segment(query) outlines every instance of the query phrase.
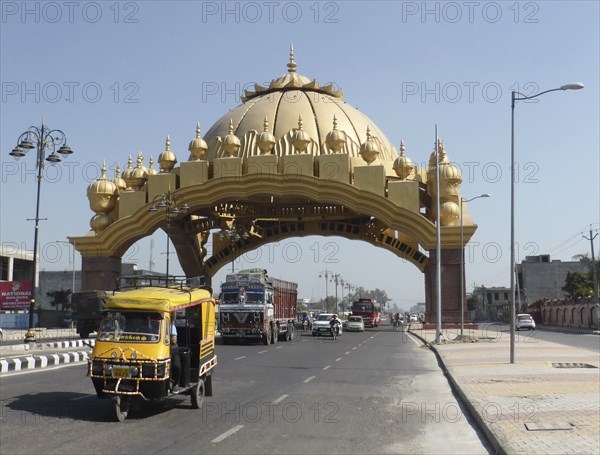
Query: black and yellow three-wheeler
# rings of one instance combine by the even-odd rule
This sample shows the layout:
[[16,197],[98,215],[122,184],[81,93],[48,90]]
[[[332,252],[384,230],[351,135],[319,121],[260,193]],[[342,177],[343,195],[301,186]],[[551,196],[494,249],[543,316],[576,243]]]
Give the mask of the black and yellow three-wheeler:
[[133,403],[157,400],[176,395],[190,395],[192,408],[201,408],[204,396],[212,396],[212,374],[217,362],[215,351],[215,301],[212,297],[210,289],[192,286],[193,279],[140,276],[121,278],[120,292],[108,297],[94,348],[88,363],[88,376],[92,379],[98,398],[113,398],[116,420],[125,421]]

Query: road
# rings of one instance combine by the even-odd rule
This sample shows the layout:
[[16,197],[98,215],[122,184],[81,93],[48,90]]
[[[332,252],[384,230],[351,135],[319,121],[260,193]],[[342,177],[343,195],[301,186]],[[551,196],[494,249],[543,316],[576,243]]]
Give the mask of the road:
[[219,365],[213,378],[214,396],[206,398],[202,410],[191,410],[189,397],[180,396],[136,410],[124,423],[114,423],[111,401],[96,399],[91,382],[85,375],[86,365],[80,365],[4,375],[2,379],[1,396],[2,402],[0,452],[4,454],[23,453],[67,454],[94,453],[207,453],[222,454],[287,453],[294,454],[349,453],[489,453],[489,449],[456,401],[431,351],[422,347],[409,335],[387,327],[362,333],[346,333],[336,341],[323,337],[299,336],[292,342],[273,345],[218,346]]

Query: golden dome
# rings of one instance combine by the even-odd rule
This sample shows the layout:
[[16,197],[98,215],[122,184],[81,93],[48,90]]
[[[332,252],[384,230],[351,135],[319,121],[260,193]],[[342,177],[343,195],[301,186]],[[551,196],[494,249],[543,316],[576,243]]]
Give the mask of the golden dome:
[[410,158],[405,155],[405,146],[403,141],[401,141],[400,150],[400,154],[398,158],[394,161],[393,168],[397,175],[399,177],[403,180],[407,178],[416,168],[416,165],[412,162]]
[[[123,172],[121,176],[124,181],[127,182],[128,179],[133,171],[133,167],[132,163],[133,163],[131,155],[129,155],[128,160],[128,165],[126,169]],[[126,183],[127,187],[130,188],[128,184]]]
[[141,151],[139,151],[137,159],[137,164],[131,173],[127,182],[130,187],[134,189],[139,189],[143,186],[147,179],[147,169],[143,165],[143,156]]
[[121,177],[120,172],[120,166],[117,162],[115,174],[113,181],[117,189],[117,192],[121,192],[126,190],[127,186],[125,180]]
[[149,166],[146,172],[146,174],[147,176],[152,175],[157,175],[158,173],[158,172],[154,167],[154,161],[152,155],[151,155],[149,159]]
[[196,137],[189,143],[188,149],[195,160],[202,160],[204,157],[208,149],[208,144],[201,138],[201,134],[200,125],[198,121],[196,128]]
[[112,195],[117,191],[117,187],[114,182],[106,178],[106,167],[104,161],[101,170],[101,177],[96,180],[89,185],[87,191],[88,196],[95,194],[99,194]]
[[233,123],[231,119],[230,120],[229,129],[229,133],[225,137],[222,144],[223,149],[228,157],[232,157],[236,155],[240,148],[241,144],[239,139],[234,133]]
[[346,136],[345,132],[337,129],[337,119],[334,114],[333,121],[333,130],[328,133],[326,137],[326,144],[329,149],[334,153],[340,152],[343,148],[346,142]]
[[292,143],[295,149],[298,153],[302,153],[306,152],[306,150],[311,141],[309,136],[303,129],[303,125],[302,118],[303,117],[299,116],[298,121],[298,128],[295,132],[293,136]]
[[171,171],[177,162],[177,159],[175,155],[170,149],[170,138],[171,137],[167,136],[165,146],[165,150],[160,154],[158,159],[159,165],[161,172],[167,173]]
[[260,135],[257,142],[259,149],[263,155],[271,153],[274,146],[276,142],[274,136],[269,131],[268,126],[268,120],[266,115],[264,121],[263,127],[264,125],[264,131]]
[[343,150],[353,157],[360,157],[360,146],[366,139],[365,132],[369,125],[373,138],[379,149],[381,161],[392,161],[397,158],[397,150],[381,130],[365,115],[344,101],[341,91],[331,85],[321,87],[318,83],[298,74],[292,54],[286,75],[272,81],[270,85],[265,87],[256,86],[254,92],[247,92],[242,99],[243,104],[236,107],[220,118],[205,134],[204,138],[209,147],[205,159],[211,161],[222,156],[223,150],[221,146],[223,140],[229,133],[230,125],[233,124],[233,133],[242,141],[237,156],[246,157],[260,153],[255,141],[264,129],[264,118],[268,117],[276,144],[271,152],[279,156],[296,153],[295,149],[290,142],[297,129],[298,115],[302,116],[303,130],[312,141],[305,152],[316,156],[331,153],[327,143],[327,135],[330,130],[322,126],[330,125],[333,117],[337,119],[337,129],[346,135],[346,144]]
[[367,138],[365,142],[361,144],[360,149],[360,154],[364,161],[370,165],[374,161],[375,161],[380,153],[379,148],[377,144],[374,140],[370,133],[370,129],[367,125],[367,130],[366,132]]

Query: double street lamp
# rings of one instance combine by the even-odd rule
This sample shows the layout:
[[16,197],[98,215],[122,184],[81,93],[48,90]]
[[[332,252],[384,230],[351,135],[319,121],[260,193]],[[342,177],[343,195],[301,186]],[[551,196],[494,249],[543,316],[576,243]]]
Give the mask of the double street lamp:
[[168,287],[169,279],[170,247],[170,232],[171,222],[173,218],[178,216],[181,214],[185,214],[190,210],[182,195],[172,193],[170,190],[165,193],[155,196],[151,206],[148,210],[150,212],[156,212],[160,209],[164,209],[166,216],[166,231],[167,235],[166,252],[166,284]]
[[[36,162],[37,174],[37,189],[35,223],[33,254],[33,262],[31,284],[31,296],[30,301],[28,329],[25,336],[25,342],[35,342],[36,336],[33,328],[36,293],[38,254],[39,221],[41,220],[39,216],[41,187],[43,175],[44,161],[56,164],[62,160],[57,152],[66,158],[74,151],[67,145],[66,136],[64,132],[58,129],[49,129],[44,123],[43,116],[41,127],[31,126],[17,138],[17,145],[9,154],[17,160],[25,156],[31,148],[37,150]],[[46,157],[46,152],[51,150],[50,155]],[[56,150],[57,145],[61,147]]]
[[515,319],[516,315],[515,308],[515,240],[514,236],[515,214],[515,166],[514,115],[515,101],[527,100],[536,98],[544,94],[555,91],[574,90],[578,90],[584,88],[583,84],[579,83],[574,83],[561,86],[561,87],[548,90],[529,96],[516,91],[512,91],[511,98],[511,198],[510,229],[510,307],[511,311],[510,326],[510,363],[515,363]]
[[461,305],[460,309],[461,313],[461,321],[460,334],[462,338],[464,331],[464,299],[465,295],[464,272],[465,261],[464,260],[464,250],[463,227],[463,203],[472,201],[479,198],[486,198],[491,196],[486,193],[477,196],[469,199],[465,199],[462,197],[460,197],[460,241],[461,249],[460,247],[461,255],[460,273],[461,293]]

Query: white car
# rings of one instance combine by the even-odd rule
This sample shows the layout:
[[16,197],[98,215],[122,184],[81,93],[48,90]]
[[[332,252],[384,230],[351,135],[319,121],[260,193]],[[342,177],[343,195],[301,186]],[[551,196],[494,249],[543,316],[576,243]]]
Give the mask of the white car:
[[[313,321],[312,330],[312,335],[314,336],[327,335],[331,335],[330,328],[330,321],[334,315],[330,313],[322,313]],[[339,332],[338,337],[342,332],[342,324],[340,319]]]
[[535,330],[535,323],[531,315],[529,314],[517,314],[515,320],[515,328],[517,331],[522,329]]
[[364,327],[364,322],[362,317],[360,316],[350,316],[347,321],[346,326],[346,330],[349,331],[357,331],[364,332],[365,328]]

